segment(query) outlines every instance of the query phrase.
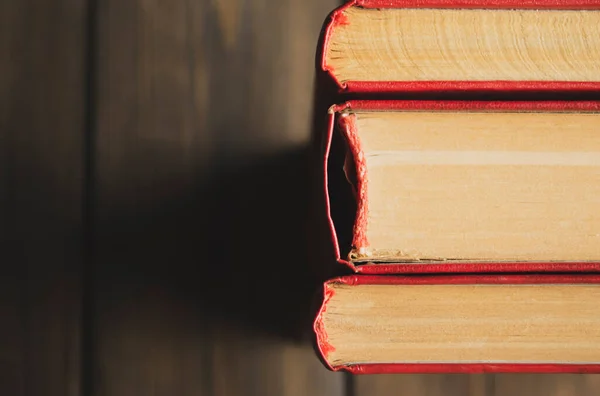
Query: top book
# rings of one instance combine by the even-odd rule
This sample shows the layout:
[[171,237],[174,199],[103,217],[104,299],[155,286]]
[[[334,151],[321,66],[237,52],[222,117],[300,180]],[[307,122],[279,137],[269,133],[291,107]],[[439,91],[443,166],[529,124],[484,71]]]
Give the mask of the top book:
[[321,68],[333,78],[341,90],[351,92],[467,91],[600,91],[600,1],[596,0],[391,0],[353,0],[331,13],[324,28],[320,54]]

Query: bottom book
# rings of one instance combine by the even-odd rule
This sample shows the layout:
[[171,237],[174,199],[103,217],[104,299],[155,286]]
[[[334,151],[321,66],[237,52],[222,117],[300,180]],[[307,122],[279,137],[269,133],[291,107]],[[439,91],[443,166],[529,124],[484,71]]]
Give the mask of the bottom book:
[[453,276],[367,276],[355,275],[333,279],[324,284],[323,301],[314,323],[317,350],[327,367],[333,370],[344,370],[355,374],[418,373],[532,372],[600,373],[600,275],[583,274],[579,275],[475,275]]

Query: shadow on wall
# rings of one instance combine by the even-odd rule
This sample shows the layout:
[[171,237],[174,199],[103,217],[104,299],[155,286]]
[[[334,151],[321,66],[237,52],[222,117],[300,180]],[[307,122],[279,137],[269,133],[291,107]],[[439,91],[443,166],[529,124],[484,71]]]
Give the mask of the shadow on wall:
[[187,312],[193,312],[212,320],[225,321],[242,328],[299,340],[308,336],[312,317],[311,306],[318,288],[335,264],[323,216],[314,200],[322,192],[314,187],[309,149],[301,149],[261,158],[252,163],[212,170],[212,176],[204,182],[174,196],[157,192],[168,197],[152,207],[123,210],[116,208],[105,211],[97,221],[95,278],[113,288],[112,304],[118,305],[125,289],[143,299],[143,295],[166,294],[175,306],[180,303]]

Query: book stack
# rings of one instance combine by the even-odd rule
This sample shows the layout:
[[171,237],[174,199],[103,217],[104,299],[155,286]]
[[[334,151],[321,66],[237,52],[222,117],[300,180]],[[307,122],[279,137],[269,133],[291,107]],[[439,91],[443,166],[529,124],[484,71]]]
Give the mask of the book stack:
[[353,272],[326,282],[314,327],[319,354],[330,369],[355,373],[460,372],[600,372],[600,100],[600,34],[600,2],[591,0],[403,0],[354,0],[331,13],[326,23],[319,52],[321,69],[337,87],[338,95],[330,107],[323,148],[326,213],[338,262]]

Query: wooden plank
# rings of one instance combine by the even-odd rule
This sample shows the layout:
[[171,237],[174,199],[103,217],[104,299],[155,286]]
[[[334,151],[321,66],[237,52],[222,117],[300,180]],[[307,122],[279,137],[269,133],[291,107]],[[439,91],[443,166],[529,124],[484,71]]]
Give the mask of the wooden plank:
[[473,396],[483,396],[487,393],[481,393],[482,389],[485,389],[485,379],[478,376],[472,376],[460,374],[419,374],[405,375],[377,375],[359,376],[353,377],[354,383],[354,389],[353,396],[360,396],[375,395],[382,396],[403,395],[444,396],[464,395]]
[[499,374],[494,377],[493,395],[510,395],[519,396],[523,395],[532,396],[588,396],[597,395],[600,391],[600,380],[597,375],[565,374],[561,375],[545,374]]
[[199,1],[177,0],[110,0],[99,3],[98,118],[95,154],[96,181],[95,212],[95,303],[94,394],[99,395],[297,395],[342,395],[344,375],[325,371],[309,346],[292,340],[293,333],[306,318],[313,289],[303,247],[308,187],[306,152],[310,136],[314,51],[321,24],[335,2],[331,0],[291,1],[237,0]]
[[0,259],[2,270],[0,281],[0,393],[8,395],[45,395],[68,396],[80,394],[80,333],[81,303],[83,152],[85,92],[86,0],[0,1],[0,104]]
[[440,395],[499,396],[503,395],[526,396],[578,396],[597,395],[600,388],[600,380],[594,375],[564,374],[498,374],[450,375],[437,374],[433,375],[378,375],[359,377],[354,377],[354,395],[359,396],[375,394],[384,396],[403,394],[435,396]]

